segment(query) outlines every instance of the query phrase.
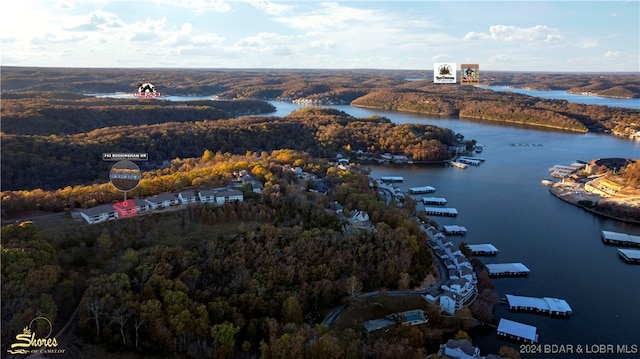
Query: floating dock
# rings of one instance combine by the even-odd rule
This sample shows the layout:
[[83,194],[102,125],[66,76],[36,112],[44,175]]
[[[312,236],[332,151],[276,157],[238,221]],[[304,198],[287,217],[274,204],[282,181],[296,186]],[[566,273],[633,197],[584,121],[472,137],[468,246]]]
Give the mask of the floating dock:
[[424,197],[423,196],[422,201],[424,204],[435,205],[445,205],[448,203],[447,202],[446,198],[434,197]]
[[425,211],[427,215],[442,216],[446,216],[455,217],[459,214],[458,213],[457,209],[453,208],[441,207],[425,207]]
[[415,187],[409,188],[410,195],[411,194],[421,194],[432,193],[436,191],[436,190],[434,187],[430,186],[424,186],[422,187]]
[[529,325],[501,318],[497,328],[497,332],[498,336],[504,337],[527,343],[536,343],[538,340],[537,328]]
[[400,176],[382,176],[381,179],[382,182],[397,183],[402,183],[404,180],[404,178]]
[[443,228],[443,232],[448,235],[466,235],[467,231],[466,227],[457,225],[444,225]]
[[465,169],[469,166],[468,165],[463,163],[454,161],[450,161],[449,163],[450,165],[458,168]]
[[631,246],[640,247],[640,236],[631,235],[623,233],[607,231],[602,230],[602,239],[604,243],[610,244],[626,246]]
[[479,166],[482,162],[482,161],[467,157],[459,157],[457,161],[461,163],[470,165]]
[[617,251],[621,258],[630,263],[633,263],[640,264],[640,250],[632,249],[618,249]]
[[472,254],[477,256],[484,255],[496,255],[498,252],[498,250],[494,245],[490,244],[478,244],[474,245],[468,245],[469,249],[471,250]]
[[502,263],[498,264],[486,264],[489,276],[495,277],[510,276],[523,276],[528,275],[530,271],[524,264],[520,263]]
[[546,297],[540,298],[521,296],[511,295],[507,294],[506,297],[510,310],[517,311],[525,311],[550,315],[553,316],[568,316],[574,313],[568,303],[564,299]]

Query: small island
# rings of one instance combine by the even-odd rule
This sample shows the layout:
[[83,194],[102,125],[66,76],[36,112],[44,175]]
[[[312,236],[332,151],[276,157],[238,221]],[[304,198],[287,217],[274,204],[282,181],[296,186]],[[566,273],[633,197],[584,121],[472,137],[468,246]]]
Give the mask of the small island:
[[557,182],[549,187],[550,193],[560,199],[585,209],[593,213],[623,221],[634,223],[640,223],[640,160],[636,159],[616,158],[593,159],[583,167],[563,177],[561,182]]

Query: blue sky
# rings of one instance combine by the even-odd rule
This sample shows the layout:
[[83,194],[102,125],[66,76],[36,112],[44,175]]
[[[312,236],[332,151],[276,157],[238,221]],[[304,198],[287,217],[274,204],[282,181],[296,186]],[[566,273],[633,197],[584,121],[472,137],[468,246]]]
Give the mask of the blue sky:
[[239,68],[321,68],[432,69],[435,62],[478,63],[483,70],[527,71],[640,71],[640,1],[339,1],[199,0],[12,0],[3,3],[0,15],[0,41],[1,65],[11,66],[84,67]]

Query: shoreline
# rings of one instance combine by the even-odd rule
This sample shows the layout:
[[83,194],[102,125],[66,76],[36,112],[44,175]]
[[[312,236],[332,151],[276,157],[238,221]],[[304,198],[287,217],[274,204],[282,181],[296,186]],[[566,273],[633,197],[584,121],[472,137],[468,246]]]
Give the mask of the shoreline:
[[[612,215],[605,212],[599,211],[579,203],[580,201],[574,198],[574,196],[570,193],[571,191],[561,188],[557,186],[549,186],[549,193],[555,197],[565,202],[573,205],[583,209],[591,213],[612,219],[629,223],[636,224],[640,224],[640,220]],[[599,201],[594,202],[598,203]]]

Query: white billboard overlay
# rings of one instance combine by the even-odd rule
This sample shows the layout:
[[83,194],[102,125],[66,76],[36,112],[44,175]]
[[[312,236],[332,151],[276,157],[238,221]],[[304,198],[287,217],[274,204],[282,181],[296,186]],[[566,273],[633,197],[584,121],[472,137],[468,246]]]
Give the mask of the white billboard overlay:
[[457,70],[456,63],[434,63],[434,83],[457,83]]

